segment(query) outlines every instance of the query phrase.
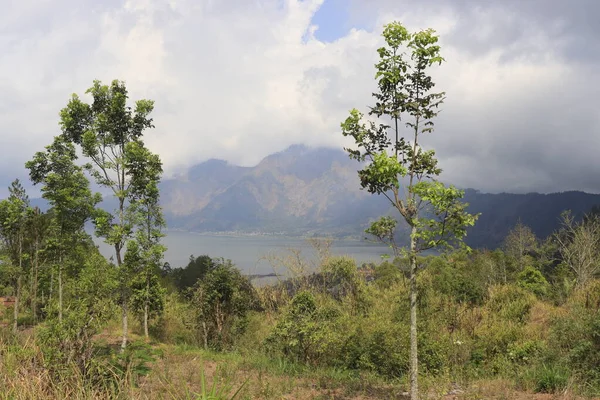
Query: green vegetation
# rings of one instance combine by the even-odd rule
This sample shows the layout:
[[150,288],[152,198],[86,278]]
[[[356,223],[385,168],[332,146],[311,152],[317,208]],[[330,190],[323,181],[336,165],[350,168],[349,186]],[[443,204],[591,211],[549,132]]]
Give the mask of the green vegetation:
[[[388,197],[410,230],[410,248],[404,251],[397,244],[397,221],[389,215],[374,222],[367,232],[393,246],[395,258],[358,266],[352,258],[330,255],[331,240],[310,239],[319,261],[307,261],[297,249],[265,257],[274,267],[287,272],[290,278],[256,288],[229,260],[193,255],[183,269],[163,263],[163,218],[158,187],[162,172],[160,158],[145,147],[141,133],[152,126],[153,101],[141,100],[130,108],[124,83],[116,81],[107,86],[96,81],[89,91],[94,101],[88,105],[75,95],[61,113],[62,134],[25,166],[51,206],[47,213],[32,207],[21,182],[13,181],[8,198],[0,202],[0,398],[52,398],[315,399],[377,399],[410,397],[517,398],[524,392],[578,396],[600,396],[600,226],[597,209],[578,220],[565,211],[561,228],[546,238],[539,238],[525,225],[519,222],[506,237],[502,246],[496,250],[471,249],[461,244],[467,228],[477,219],[465,212],[461,191],[433,180],[440,172],[432,151],[419,150],[418,136],[429,131],[442,94],[428,94],[433,85],[425,71],[433,62],[442,62],[433,32],[408,33],[400,24],[390,24],[383,33],[388,47],[380,50],[376,117],[390,116],[397,136],[393,145],[387,137],[387,126],[363,125],[356,110],[343,125],[344,133],[353,137],[361,150],[350,153],[367,164],[359,173],[364,188]],[[116,209],[110,212],[97,208],[102,196],[93,192],[88,175],[117,198]],[[115,259],[102,257],[84,226],[93,223],[96,237],[113,246]],[[414,141],[402,140],[396,121],[406,112]],[[412,51],[411,61],[405,63],[397,51],[404,42]],[[443,252],[425,257],[423,250],[439,247]],[[87,161],[79,165],[79,153]]]
[[[417,287],[418,255],[424,251],[440,247],[449,247],[456,243],[461,244],[467,227],[473,226],[478,216],[466,212],[467,203],[459,201],[465,193],[451,186],[447,187],[437,179],[441,172],[434,150],[424,150],[421,137],[433,131],[434,124],[432,120],[438,114],[437,110],[444,100],[445,92],[432,92],[435,85],[427,69],[436,64],[441,65],[443,61],[435,32],[431,29],[412,33],[399,23],[395,22],[385,26],[383,34],[386,45],[378,50],[380,60],[376,67],[376,78],[379,91],[373,94],[376,102],[368,114],[386,122],[382,123],[362,122],[363,115],[355,108],[341,125],[343,135],[352,137],[359,150],[348,149],[350,156],[360,162],[369,161],[367,165],[358,172],[362,188],[371,193],[385,196],[400,215],[410,231],[410,243],[407,249],[399,249],[396,238],[399,221],[392,217],[384,216],[372,223],[366,231],[391,247],[396,256],[403,255],[410,261],[410,365],[411,399],[418,400],[418,358]],[[405,139],[400,125],[403,116],[410,140]],[[387,133],[391,128],[395,136],[393,143]],[[403,46],[408,48],[409,57],[402,51]],[[392,120],[392,126],[387,125],[387,119]]]

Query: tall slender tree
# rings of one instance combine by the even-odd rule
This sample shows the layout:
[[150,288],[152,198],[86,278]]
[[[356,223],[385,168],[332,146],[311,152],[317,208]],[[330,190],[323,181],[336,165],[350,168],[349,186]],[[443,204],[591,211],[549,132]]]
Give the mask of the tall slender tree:
[[15,299],[13,313],[13,333],[17,334],[18,326],[18,321],[22,284],[23,277],[25,273],[24,268],[24,256],[26,252],[24,248],[27,219],[30,208],[28,195],[19,180],[15,179],[9,188],[9,198],[0,202],[0,235],[4,241],[10,255],[12,266],[12,276]]
[[[531,228],[523,224],[520,219],[519,219],[514,227],[510,231],[504,241],[504,248],[506,252],[516,263],[516,268],[518,272],[522,271],[527,265],[526,264],[528,254],[537,250],[539,244],[537,238],[531,229]],[[506,281],[506,275],[505,277],[505,283]]]
[[68,104],[61,112],[61,125],[64,137],[81,148],[83,156],[90,161],[85,166],[100,186],[110,190],[117,200],[117,206],[113,212],[99,211],[95,219],[96,234],[114,248],[117,267],[121,275],[120,300],[122,311],[122,323],[123,333],[121,349],[125,350],[128,338],[128,310],[130,290],[128,278],[130,268],[124,262],[123,257],[127,242],[132,236],[134,229],[133,224],[129,217],[129,210],[132,200],[131,182],[137,179],[138,174],[144,173],[143,162],[129,164],[128,153],[143,146],[142,137],[145,130],[153,127],[153,120],[149,117],[154,107],[154,102],[150,100],[137,100],[133,108],[127,104],[128,92],[123,82],[115,80],[109,85],[104,85],[98,80],[85,92],[93,97],[90,105],[74,94]]
[[158,186],[162,172],[162,164],[159,157],[137,143],[132,143],[127,159],[127,165],[131,172],[131,191],[132,199],[130,211],[136,230],[133,240],[128,246],[126,257],[133,259],[132,263],[137,264],[137,273],[133,280],[133,288],[134,309],[142,314],[145,338],[149,337],[148,323],[151,312],[155,313],[162,310],[164,291],[160,284],[158,276],[166,247],[159,242],[164,235],[162,229],[166,226],[159,202],[160,196]]
[[93,194],[90,188],[89,181],[81,167],[75,164],[77,157],[74,145],[66,140],[64,136],[57,136],[51,145],[47,146],[45,152],[37,152],[32,160],[26,163],[33,184],[43,183],[42,195],[52,206],[52,211],[57,229],[57,237],[55,249],[57,256],[58,296],[58,319],[62,322],[63,314],[63,275],[65,258],[68,254],[68,249],[72,247],[78,236],[83,231],[85,223],[92,217],[97,203],[102,199],[99,193]]
[[51,213],[45,213],[41,211],[39,207],[29,208],[29,214],[27,220],[27,235],[31,244],[28,246],[30,251],[30,290],[31,310],[34,323],[37,323],[38,313],[38,294],[40,267],[45,261],[45,256],[40,260],[40,255],[44,253],[51,229]]
[[[341,125],[343,135],[354,139],[357,149],[346,149],[351,157],[362,163],[366,162],[358,173],[362,188],[366,188],[370,193],[384,195],[398,212],[410,231],[410,245],[408,249],[400,248],[395,240],[398,222],[395,218],[387,216],[375,221],[366,231],[392,247],[395,253],[408,257],[410,266],[410,375],[411,399],[416,400],[418,396],[417,298],[417,255],[424,251],[442,246],[465,245],[462,241],[468,227],[475,223],[477,217],[466,212],[467,205],[460,201],[464,193],[453,186],[447,187],[436,179],[441,173],[434,150],[424,150],[420,137],[433,131],[433,119],[438,113],[437,109],[444,99],[444,92],[433,92],[434,83],[429,73],[429,68],[444,61],[440,54],[438,38],[432,29],[412,33],[397,21],[384,26],[383,36],[386,45],[378,49],[379,61],[376,65],[376,78],[379,91],[373,94],[376,101],[369,114],[375,121],[363,121],[364,115],[356,109],[351,110],[350,115]],[[401,117],[405,117],[405,131],[402,127]],[[404,138],[405,132],[409,139]]]

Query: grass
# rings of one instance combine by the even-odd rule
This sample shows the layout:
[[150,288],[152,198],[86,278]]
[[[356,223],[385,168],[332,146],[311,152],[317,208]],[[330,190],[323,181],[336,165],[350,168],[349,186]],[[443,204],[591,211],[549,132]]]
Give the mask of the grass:
[[[332,368],[311,368],[279,359],[272,359],[260,354],[219,353],[203,350],[193,346],[153,344],[152,348],[158,356],[150,365],[150,372],[135,381],[125,379],[117,380],[117,385],[94,389],[85,384],[81,376],[74,374],[58,381],[37,365],[36,360],[39,354],[32,340],[22,336],[18,343],[0,342],[0,399],[41,399],[68,398],[73,400],[86,399],[191,399],[197,400],[298,399],[351,399],[358,400],[406,398],[406,382],[388,382],[371,375]],[[429,399],[529,399],[533,400],[576,399],[566,391],[558,394],[535,394],[516,390],[513,382],[498,379],[473,381],[469,387],[457,388],[448,377],[428,378],[421,379],[421,387]]]

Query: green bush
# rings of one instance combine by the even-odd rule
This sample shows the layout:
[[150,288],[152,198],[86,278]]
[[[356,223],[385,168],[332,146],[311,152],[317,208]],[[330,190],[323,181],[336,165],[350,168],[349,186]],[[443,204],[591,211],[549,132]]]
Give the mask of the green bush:
[[570,308],[569,313],[554,320],[551,327],[551,344],[568,366],[578,377],[582,382],[590,386],[600,389],[600,313],[596,310],[588,309],[578,305],[575,305]]
[[374,272],[375,283],[379,287],[383,289],[387,289],[401,282],[403,278],[403,274],[398,266],[388,261],[384,261],[375,267]]
[[165,295],[164,310],[156,320],[150,326],[150,332],[152,336],[164,343],[173,344],[181,344],[196,345],[201,343],[195,309],[189,302],[183,300],[179,294],[175,293],[169,293]]
[[537,296],[546,296],[548,292],[549,285],[546,279],[540,271],[531,266],[526,266],[517,276],[517,285],[522,288],[533,293]]
[[522,323],[527,320],[530,310],[535,300],[533,296],[528,292],[521,288],[513,285],[505,285],[501,286],[495,286],[490,288],[489,299],[486,306],[491,312],[498,315],[502,318],[508,321],[517,321]]
[[249,311],[259,309],[259,301],[256,291],[247,277],[243,276],[239,270],[228,261],[218,264],[205,275],[202,281],[197,283],[193,290],[192,304],[195,308],[199,330],[205,347],[211,347],[219,350],[229,348],[233,345],[235,340],[244,330],[247,325],[246,317]]
[[289,306],[265,341],[265,346],[271,354],[280,355],[292,360],[315,365],[333,364],[337,358],[336,349],[341,348],[340,337],[335,331],[336,321],[341,315],[339,311],[330,305],[319,305],[314,294],[307,291],[297,293],[291,301]]

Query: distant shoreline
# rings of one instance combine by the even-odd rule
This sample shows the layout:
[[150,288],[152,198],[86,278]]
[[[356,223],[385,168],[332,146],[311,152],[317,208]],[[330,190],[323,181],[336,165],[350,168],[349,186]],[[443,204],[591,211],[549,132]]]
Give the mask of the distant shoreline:
[[238,238],[243,237],[273,237],[287,239],[330,239],[334,241],[352,241],[364,243],[371,243],[376,244],[377,242],[364,239],[355,235],[351,235],[338,237],[334,236],[322,235],[294,234],[287,232],[257,232],[223,231],[212,232],[208,231],[195,231],[177,228],[169,228],[165,230],[166,233],[173,232],[187,233],[202,236],[225,237],[234,237]]

